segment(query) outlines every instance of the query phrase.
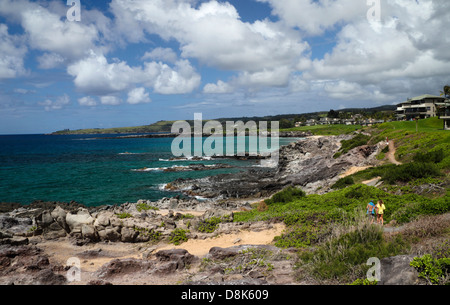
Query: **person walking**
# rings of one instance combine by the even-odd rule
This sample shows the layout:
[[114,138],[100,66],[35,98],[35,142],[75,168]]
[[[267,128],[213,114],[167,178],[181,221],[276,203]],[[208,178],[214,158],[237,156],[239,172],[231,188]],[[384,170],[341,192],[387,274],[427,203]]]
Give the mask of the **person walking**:
[[384,218],[383,220],[384,211],[386,208],[384,202],[382,200],[378,200],[377,205],[375,207],[377,215],[377,223],[381,223],[381,225],[384,225]]
[[375,203],[374,205],[373,201],[370,201],[366,208],[367,210],[367,214],[371,221],[370,223],[372,224],[376,216],[375,213]]

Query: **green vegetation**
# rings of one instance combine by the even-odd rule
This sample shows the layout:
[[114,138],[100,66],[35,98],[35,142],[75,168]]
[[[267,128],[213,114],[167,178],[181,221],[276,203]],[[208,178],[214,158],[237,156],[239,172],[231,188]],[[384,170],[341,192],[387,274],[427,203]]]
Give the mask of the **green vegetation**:
[[339,157],[343,154],[345,154],[352,149],[367,144],[371,137],[363,134],[357,134],[356,136],[349,140],[343,140],[341,141],[341,145],[342,145],[340,149],[334,156],[334,158],[338,158]]
[[124,212],[122,213],[116,214],[116,216],[120,219],[130,218],[133,217],[130,213]]
[[181,229],[177,228],[178,229],[174,229],[170,234],[169,238],[169,242],[175,244],[173,245],[178,245],[188,240],[188,238],[187,234],[191,232],[188,230]]
[[361,278],[365,276],[369,268],[366,264],[368,258],[373,257],[382,258],[401,254],[408,249],[408,244],[399,238],[392,241],[386,241],[383,237],[383,233],[381,227],[364,224],[362,222],[351,228],[344,228],[342,233],[320,245],[317,249],[301,252],[297,266],[307,272],[311,276],[322,281],[337,279],[344,282],[352,282],[355,278]]
[[419,272],[419,278],[422,278],[426,280],[430,283],[436,285],[440,284],[445,285],[450,284],[450,256],[442,258],[433,258],[429,253],[421,257],[415,257],[413,261],[409,264],[413,267]]
[[342,189],[348,186],[355,184],[354,180],[351,176],[347,176],[347,177],[342,178],[337,181],[337,182],[330,187],[333,189]]
[[360,125],[350,125],[338,124],[336,125],[325,125],[305,126],[292,128],[282,129],[280,126],[280,131],[297,131],[310,132],[315,135],[332,135],[349,134],[353,132],[361,129],[363,127]]
[[223,215],[225,216],[217,217],[213,217],[205,219],[200,221],[197,226],[197,230],[204,233],[211,233],[215,231],[220,223],[225,222],[230,222],[231,220],[231,215]]
[[222,219],[219,217],[213,217],[201,221],[198,225],[197,230],[201,232],[207,233],[211,233],[215,231],[218,226],[218,224],[222,222]]
[[140,234],[144,236],[148,236],[150,237],[150,241],[155,242],[159,241],[161,237],[161,233],[156,231],[153,229],[144,228],[140,227],[134,227],[135,232],[136,230]]
[[159,210],[159,208],[152,206],[146,203],[140,203],[136,205],[138,211],[140,212],[150,210]]
[[170,132],[172,124],[176,121],[160,121],[149,125],[130,127],[104,128],[106,129],[94,128],[89,129],[69,130],[67,129],[54,132],[55,135],[62,134],[116,134],[139,133],[145,133],[166,132]]
[[[416,122],[392,122],[369,128],[364,128],[364,134],[359,134],[348,141],[343,141],[340,153],[345,153],[355,147],[366,144],[373,145],[388,138],[396,143],[396,158],[405,164],[400,165],[386,164],[368,169],[338,180],[332,187],[333,191],[322,195],[306,195],[298,188],[290,187],[274,195],[249,211],[234,213],[235,222],[266,221],[278,221],[286,224],[286,230],[274,239],[275,245],[283,248],[292,247],[301,248],[297,264],[297,272],[299,280],[306,275],[318,282],[335,283],[351,283],[355,285],[364,285],[375,284],[364,279],[369,266],[365,265],[369,257],[383,258],[408,253],[413,246],[428,238],[446,237],[450,232],[447,222],[436,217],[450,212],[450,191],[447,187],[449,183],[450,161],[450,133],[442,130],[442,122],[436,118],[419,121],[416,128]],[[447,242],[446,255],[417,258],[414,262],[422,277],[431,283],[448,284],[448,259],[450,251]],[[385,225],[393,220],[398,224],[418,223],[399,234],[384,235],[381,226],[368,224],[366,215],[366,206],[369,201],[382,199],[387,207],[384,216]],[[360,182],[380,176],[384,183],[378,188],[365,185]],[[336,133],[342,133],[340,126],[313,126],[317,130],[336,127]],[[388,153],[390,148],[385,148],[382,153]],[[294,130],[305,129],[301,127]]]
[[292,187],[294,186],[289,186],[289,187],[280,192],[277,193],[270,198],[265,200],[265,203],[269,205],[275,203],[285,203],[293,201],[295,199],[300,198],[305,196],[305,192],[298,188]]

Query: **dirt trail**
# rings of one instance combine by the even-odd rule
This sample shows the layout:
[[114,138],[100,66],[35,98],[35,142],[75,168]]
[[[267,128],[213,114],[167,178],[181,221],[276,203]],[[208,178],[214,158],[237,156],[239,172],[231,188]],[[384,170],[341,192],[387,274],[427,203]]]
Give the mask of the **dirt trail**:
[[390,162],[396,165],[400,165],[403,164],[395,159],[395,154],[396,150],[394,141],[390,140],[392,141],[389,141],[389,152],[385,154]]
[[216,237],[204,239],[205,240],[189,239],[188,241],[177,246],[171,245],[167,245],[157,249],[157,251],[167,249],[171,249],[176,248],[185,249],[190,253],[197,256],[205,256],[212,247],[220,247],[225,248],[240,245],[244,245],[248,244],[255,245],[264,245],[271,244],[275,236],[281,235],[285,228],[285,224],[274,224],[273,228],[268,230],[264,230],[257,232],[243,230],[237,233],[226,234],[222,234]]

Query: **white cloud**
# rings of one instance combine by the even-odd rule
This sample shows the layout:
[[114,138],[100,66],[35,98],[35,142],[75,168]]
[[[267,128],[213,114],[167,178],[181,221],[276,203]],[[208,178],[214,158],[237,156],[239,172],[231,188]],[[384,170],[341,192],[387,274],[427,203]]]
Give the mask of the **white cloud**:
[[89,96],[87,96],[79,99],[78,100],[79,105],[84,106],[90,106],[90,107],[98,105],[95,99]]
[[200,85],[201,79],[200,75],[196,73],[195,69],[191,65],[188,60],[180,60],[175,63],[175,67],[173,69],[167,65],[159,63],[160,68],[160,72],[154,83],[154,92],[162,94],[179,94],[190,93]]
[[204,86],[203,91],[204,93],[211,94],[219,94],[230,93],[233,91],[233,87],[227,83],[223,82],[222,80],[218,80],[217,84],[209,83]]
[[69,104],[70,104],[70,99],[68,95],[67,94],[63,94],[65,95],[55,98],[57,99],[53,101],[49,99],[47,99],[43,102],[40,102],[39,105],[44,106],[45,110],[48,111],[59,110],[63,108],[65,106]]
[[118,61],[113,63],[109,63],[103,54],[97,54],[91,50],[89,57],[83,59],[68,66],[67,71],[69,75],[73,76],[75,85],[85,93],[91,94],[104,95],[117,92],[128,89],[131,84],[138,82],[139,77],[142,73],[139,68],[132,68],[122,61]]
[[91,51],[90,56],[69,66],[67,70],[68,74],[74,77],[74,82],[77,87],[85,93],[100,95],[108,95],[130,89],[136,85],[143,84],[148,87],[152,87],[156,93],[165,94],[178,94],[189,93],[199,86],[201,78],[187,60],[180,60],[175,63],[173,68],[160,62],[150,62],[144,63],[144,66],[130,67],[126,62],[118,60],[110,64],[105,56]]
[[177,62],[177,54],[170,48],[164,48],[158,47],[149,52],[145,52],[144,56],[140,59],[144,60],[148,59],[155,60],[160,60],[164,62],[173,63]]
[[[167,40],[174,39],[180,43],[181,56],[185,58],[195,58],[201,63],[212,67],[230,71],[243,72],[243,81],[257,85],[279,86],[281,81],[274,76],[270,77],[270,73],[278,74],[282,70],[293,70],[304,52],[309,48],[308,44],[302,41],[297,31],[285,27],[282,23],[273,23],[268,20],[258,21],[253,23],[243,22],[235,8],[227,2],[210,1],[201,3],[197,8],[192,6],[188,2],[155,0],[150,2],[144,1],[130,3],[122,0],[113,0],[112,5],[117,13],[123,16],[127,13],[134,16],[139,16],[129,26],[135,27],[137,32],[145,31],[152,34],[156,34]],[[258,79],[262,80],[262,84],[257,84]],[[283,78],[285,86],[287,78]],[[260,77],[261,73],[266,75]]]
[[21,43],[21,39],[17,36],[13,35],[9,35],[7,26],[3,24],[0,24],[0,79],[14,78],[18,76],[23,75],[27,72],[24,67],[24,57],[27,52],[27,48]]
[[95,42],[98,38],[98,33],[96,29],[93,25],[86,25],[80,22],[61,21],[61,16],[53,13],[42,7],[30,4],[29,8],[22,12],[22,25],[29,38],[30,47],[37,49],[56,53],[63,57],[74,59],[84,56],[87,51],[95,47]]
[[128,96],[127,103],[131,104],[150,103],[151,101],[150,96],[149,98],[149,93],[146,92],[145,88],[141,87],[140,88],[136,88],[132,90],[128,93]]
[[289,27],[296,27],[310,35],[322,35],[326,30],[333,29],[336,25],[366,18],[369,7],[366,0],[341,0],[337,1],[333,0],[320,0],[316,1],[306,0],[259,0],[257,1],[269,3],[273,9],[272,13],[282,19]]
[[101,96],[100,98],[101,104],[106,105],[118,105],[122,103],[122,101],[119,97],[115,96]]
[[65,62],[65,58],[64,58],[60,55],[56,53],[46,53],[41,56],[37,58],[37,59],[39,63],[39,67],[42,69],[50,69],[55,68],[59,66],[63,63]]

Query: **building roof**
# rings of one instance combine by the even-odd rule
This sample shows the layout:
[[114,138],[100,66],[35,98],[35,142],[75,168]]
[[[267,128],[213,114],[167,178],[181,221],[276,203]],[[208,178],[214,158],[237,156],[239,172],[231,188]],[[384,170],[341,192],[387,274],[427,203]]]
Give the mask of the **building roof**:
[[420,101],[426,99],[439,99],[443,101],[445,100],[445,98],[441,96],[438,96],[426,94],[424,95],[418,96],[410,99],[404,102],[402,102],[399,106],[403,104],[407,104],[416,101]]

